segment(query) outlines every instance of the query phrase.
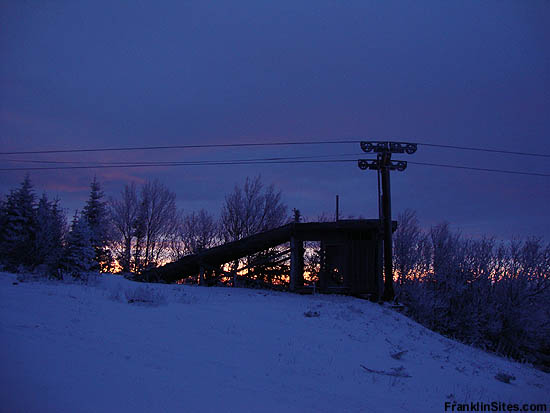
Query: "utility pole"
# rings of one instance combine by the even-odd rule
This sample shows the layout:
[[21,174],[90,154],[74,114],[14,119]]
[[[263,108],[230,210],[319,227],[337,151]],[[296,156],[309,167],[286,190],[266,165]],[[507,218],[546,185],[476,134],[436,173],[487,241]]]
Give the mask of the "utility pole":
[[[392,231],[390,177],[390,171],[396,170],[401,172],[405,170],[407,166],[407,161],[395,161],[391,160],[392,153],[401,153],[414,154],[417,149],[417,145],[413,143],[398,142],[368,141],[361,141],[361,148],[364,152],[368,153],[372,152],[377,153],[377,160],[368,160],[362,159],[358,161],[359,168],[363,170],[377,170],[378,174],[379,196],[378,195],[379,211],[379,217],[384,235],[384,282],[383,301],[392,301],[394,297],[392,259]],[[380,198],[380,182],[382,189],[382,194]],[[380,201],[382,205],[380,208]]]

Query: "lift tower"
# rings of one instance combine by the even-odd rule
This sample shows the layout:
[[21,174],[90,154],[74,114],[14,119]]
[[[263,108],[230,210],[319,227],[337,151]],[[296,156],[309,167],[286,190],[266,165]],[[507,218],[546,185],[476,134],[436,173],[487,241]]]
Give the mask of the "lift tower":
[[[379,216],[384,233],[384,282],[383,301],[392,301],[394,297],[392,261],[392,231],[391,208],[390,175],[389,171],[404,171],[407,166],[407,161],[391,160],[392,153],[401,153],[414,154],[418,146],[414,143],[382,141],[362,141],[360,144],[363,151],[367,153],[377,153],[377,159],[373,160],[359,159],[358,164],[359,168],[363,170],[376,170],[378,174],[378,194]],[[380,197],[380,184],[382,188],[382,194]]]

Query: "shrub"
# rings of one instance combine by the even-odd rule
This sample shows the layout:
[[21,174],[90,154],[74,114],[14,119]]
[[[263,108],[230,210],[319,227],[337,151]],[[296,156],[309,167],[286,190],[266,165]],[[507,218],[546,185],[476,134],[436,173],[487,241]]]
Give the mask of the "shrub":
[[128,303],[133,304],[137,304],[151,306],[158,306],[166,303],[166,299],[165,295],[161,292],[153,288],[146,286],[138,286],[140,287],[126,289],[124,293],[126,299]]
[[[396,289],[398,299],[406,305],[409,315],[427,327],[463,341],[502,353],[511,357],[533,361],[541,360],[539,352],[550,348],[550,265],[550,244],[543,244],[542,240],[533,238],[522,241],[517,240],[499,245],[491,238],[476,240],[464,238],[460,233],[451,231],[449,225],[445,223],[432,227],[428,233],[422,233],[410,212],[398,223],[403,226],[414,226],[414,228],[403,228],[395,234],[395,242],[400,247],[395,249],[397,278]],[[404,238],[415,236],[412,240]]]

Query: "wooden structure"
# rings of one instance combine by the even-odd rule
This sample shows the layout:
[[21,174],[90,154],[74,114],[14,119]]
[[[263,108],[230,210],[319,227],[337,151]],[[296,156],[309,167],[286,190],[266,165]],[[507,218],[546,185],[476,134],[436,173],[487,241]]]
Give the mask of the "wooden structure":
[[[356,295],[367,295],[376,300],[382,295],[383,232],[379,220],[341,220],[334,222],[292,223],[233,242],[211,248],[200,253],[184,257],[177,261],[150,271],[147,278],[173,282],[191,276],[200,276],[203,280],[205,271],[218,268],[222,265],[285,243],[290,243],[290,291],[304,291],[304,241],[321,241],[321,265],[318,290],[322,292],[337,292]],[[394,221],[393,230],[397,227]]]

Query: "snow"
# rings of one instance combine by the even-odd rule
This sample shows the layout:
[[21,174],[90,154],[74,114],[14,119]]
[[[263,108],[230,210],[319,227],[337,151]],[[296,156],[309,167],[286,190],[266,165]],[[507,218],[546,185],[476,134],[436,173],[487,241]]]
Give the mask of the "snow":
[[[2,345],[0,364],[0,410],[12,412],[119,412],[184,411],[333,412],[337,411],[402,412],[444,411],[444,401],[475,402],[546,403],[550,401],[550,376],[529,366],[513,362],[458,343],[434,333],[387,307],[350,297],[327,295],[302,296],[274,291],[133,283],[117,276],[107,275],[88,285],[48,281],[15,283],[16,275],[0,272],[0,338]],[[372,370],[387,372],[399,371],[412,377],[395,377],[368,371],[360,365]],[[499,372],[515,376],[510,385],[494,379]],[[153,304],[128,303],[128,297],[152,298]],[[407,351],[398,359],[390,357],[399,351]]]

